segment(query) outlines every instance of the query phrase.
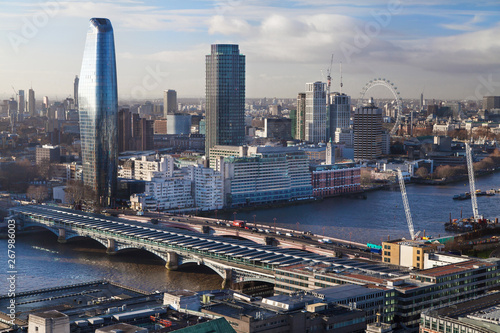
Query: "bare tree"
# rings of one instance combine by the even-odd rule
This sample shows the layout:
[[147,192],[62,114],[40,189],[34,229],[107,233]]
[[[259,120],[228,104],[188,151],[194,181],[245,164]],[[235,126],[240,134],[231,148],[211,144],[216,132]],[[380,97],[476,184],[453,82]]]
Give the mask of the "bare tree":
[[34,200],[39,203],[43,201],[44,200],[49,198],[49,192],[47,186],[43,185],[39,186],[30,185],[27,190],[26,195],[29,199]]
[[415,174],[419,177],[424,179],[428,177],[429,175],[429,171],[424,167],[419,167],[415,172]]

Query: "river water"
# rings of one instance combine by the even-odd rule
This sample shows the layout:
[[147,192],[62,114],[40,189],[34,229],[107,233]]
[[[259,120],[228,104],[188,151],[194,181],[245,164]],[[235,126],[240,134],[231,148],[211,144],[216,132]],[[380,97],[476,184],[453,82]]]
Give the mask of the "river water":
[[[148,253],[138,251],[110,256],[105,253],[105,249],[98,243],[90,240],[72,241],[65,244],[58,243],[56,236],[46,230],[38,233],[18,236],[16,240],[16,265],[17,291],[23,291],[102,279],[107,279],[148,291],[175,289],[204,290],[220,288],[222,280],[218,275],[203,267],[197,266],[177,271],[168,271],[164,266],[163,261]],[[301,230],[309,230],[315,233],[366,243],[370,242],[379,243],[389,237],[393,238],[410,237],[407,225],[400,192],[396,190],[369,191],[367,200],[340,198],[331,198],[316,202],[294,206],[270,209],[260,209],[249,212],[238,212],[236,218],[252,222],[255,214],[257,222],[265,222],[272,225],[276,217],[276,225]],[[453,218],[459,218],[461,210],[464,217],[472,215],[471,200],[459,201],[452,200],[453,195],[468,191],[468,182],[441,186],[407,185],[407,191],[413,218],[414,228],[432,236],[445,235],[443,223],[448,220],[451,212]],[[479,213],[488,218],[500,217],[500,194],[495,196],[478,198]],[[7,294],[7,240],[0,239],[0,294]],[[500,188],[500,173],[477,179],[477,188],[483,190]],[[234,214],[229,213],[227,218],[232,219]]]

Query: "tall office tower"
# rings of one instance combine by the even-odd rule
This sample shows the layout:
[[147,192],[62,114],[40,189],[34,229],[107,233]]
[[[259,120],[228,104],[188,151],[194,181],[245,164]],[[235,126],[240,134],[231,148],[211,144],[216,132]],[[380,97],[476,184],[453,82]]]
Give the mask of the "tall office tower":
[[48,96],[44,96],[42,102],[42,106],[45,111],[47,111],[48,110],[50,105],[49,104],[49,100]]
[[130,148],[132,132],[131,129],[132,124],[131,119],[131,113],[129,109],[120,109],[118,113],[118,152],[123,152],[129,150]]
[[30,115],[31,116],[35,116],[36,109],[35,108],[35,94],[34,90],[30,88],[29,90],[28,97],[28,110],[27,110]]
[[343,93],[335,93],[330,96],[331,100],[329,107],[329,128],[330,138],[335,142],[335,133],[337,128],[342,129],[348,129],[350,126],[351,98]]
[[295,139],[300,140],[304,140],[305,138],[305,113],[306,107],[305,109],[306,101],[306,94],[304,93],[299,93],[297,99],[296,123],[296,134]]
[[483,96],[483,109],[488,110],[495,109],[499,109],[500,107],[500,96]]
[[421,93],[420,98],[420,111],[422,111],[424,106],[424,97],[423,93]]
[[14,129],[17,122],[18,109],[18,105],[16,100],[13,98],[11,98],[8,102],[8,114],[10,121],[11,131],[14,132]]
[[177,94],[175,90],[165,90],[164,93],[164,106],[163,104],[164,115],[165,119],[167,115],[171,115],[177,113],[178,111],[177,98]]
[[78,75],[76,75],[74,81],[74,102],[75,108],[78,108],[78,95],[79,79]]
[[305,113],[305,131],[304,140],[312,143],[327,142],[327,123],[326,100],[326,84],[318,81],[313,83],[307,83],[306,86]]
[[24,113],[25,111],[25,91],[23,90],[19,90],[18,95],[18,112],[20,113]]
[[211,54],[206,56],[206,127],[205,148],[207,160],[209,157],[209,149],[215,145],[233,145],[238,146],[243,144],[245,140],[245,125],[244,121],[245,97],[245,56],[240,54],[238,45],[218,44],[211,45]]
[[374,105],[373,99],[370,99],[368,104],[356,109],[354,115],[354,159],[357,161],[378,159],[382,154],[382,138],[383,134],[382,129],[382,124],[383,120],[382,115],[382,110]]
[[117,116],[118,108],[116,66],[113,30],[110,20],[103,18],[91,18],[87,35],[81,69],[78,95],[79,99],[80,134],[81,138],[83,170],[83,183],[92,187],[96,193],[98,200],[102,206],[109,206],[113,204],[116,193],[117,177],[118,149]]

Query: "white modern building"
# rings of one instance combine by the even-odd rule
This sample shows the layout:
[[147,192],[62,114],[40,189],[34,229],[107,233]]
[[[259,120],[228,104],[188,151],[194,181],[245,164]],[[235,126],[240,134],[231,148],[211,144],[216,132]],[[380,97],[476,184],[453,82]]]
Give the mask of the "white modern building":
[[312,197],[311,174],[309,170],[309,162],[306,154],[297,147],[248,147],[248,155],[243,157],[230,157],[220,158],[216,167],[224,176],[224,184],[225,206],[241,206],[294,200]]
[[146,183],[145,192],[140,194],[133,194],[130,198],[132,209],[139,210],[160,210],[158,211],[191,208],[194,206],[194,201],[191,192],[191,181],[182,176],[178,176],[176,177],[154,177]]
[[224,207],[223,196],[224,191],[222,177],[221,173],[209,168],[191,166],[187,168],[189,171],[189,175],[193,185],[194,201],[195,207],[201,210],[211,210],[220,209]]
[[326,96],[326,84],[318,81],[313,83],[307,83],[306,86],[305,115],[305,133],[304,140],[312,143],[327,142],[327,119]]

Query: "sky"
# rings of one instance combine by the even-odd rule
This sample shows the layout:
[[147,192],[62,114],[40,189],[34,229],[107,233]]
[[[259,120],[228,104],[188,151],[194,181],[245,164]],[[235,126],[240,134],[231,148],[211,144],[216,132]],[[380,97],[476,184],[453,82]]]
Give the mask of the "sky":
[[[33,88],[39,101],[46,95],[53,100],[72,97],[74,76],[79,75],[89,19],[93,17],[109,17],[114,28],[119,99],[161,99],[165,89],[176,89],[179,98],[199,98],[205,95],[205,55],[210,54],[210,44],[221,43],[239,44],[240,52],[246,56],[246,98],[270,97],[291,98],[304,91],[306,82],[325,81],[330,68],[332,79],[332,92],[340,89],[340,67],[342,67],[343,91],[357,99],[364,85],[375,78],[385,78],[395,83],[402,98],[418,98],[422,92],[426,99],[482,99],[482,95],[500,95],[500,0],[273,0],[111,0],[89,1],[77,0],[55,1],[0,1],[0,98],[11,98],[16,90]],[[384,87],[375,87],[369,93],[383,97],[391,95]]]

